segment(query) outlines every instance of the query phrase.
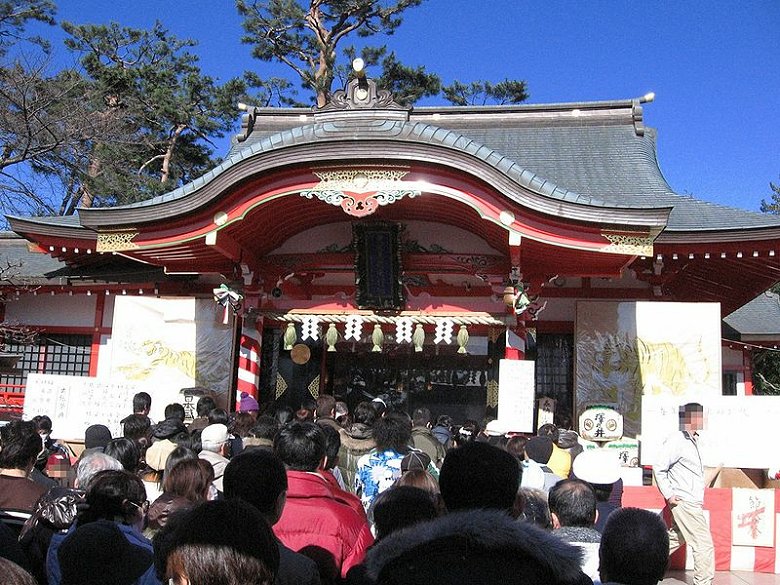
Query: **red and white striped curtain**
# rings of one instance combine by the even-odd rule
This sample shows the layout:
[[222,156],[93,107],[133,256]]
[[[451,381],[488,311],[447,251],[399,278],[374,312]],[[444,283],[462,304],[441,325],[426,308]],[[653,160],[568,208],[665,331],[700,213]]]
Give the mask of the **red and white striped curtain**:
[[262,318],[251,322],[245,322],[241,332],[240,341],[237,377],[236,408],[238,410],[241,393],[246,392],[260,402],[259,389],[260,359],[262,340]]

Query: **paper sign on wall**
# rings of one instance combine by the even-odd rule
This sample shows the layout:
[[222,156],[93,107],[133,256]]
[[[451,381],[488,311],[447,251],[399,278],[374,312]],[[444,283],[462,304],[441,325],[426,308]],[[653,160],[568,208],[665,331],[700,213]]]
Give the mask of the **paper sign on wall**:
[[122,381],[114,382],[88,377],[36,374],[29,374],[27,380],[23,416],[27,420],[37,415],[48,415],[52,420],[52,435],[58,439],[71,440],[83,439],[86,428],[94,424],[103,424],[109,428],[113,437],[122,436],[120,421],[126,416],[132,413],[132,397],[138,390],[136,385]]
[[504,428],[514,432],[533,432],[533,420],[535,400],[535,362],[524,360],[510,360],[502,359],[499,363],[499,382],[498,419]]
[[750,489],[734,488],[732,492],[732,544],[738,546],[761,546],[770,547],[774,546],[775,526],[775,500],[774,489]]

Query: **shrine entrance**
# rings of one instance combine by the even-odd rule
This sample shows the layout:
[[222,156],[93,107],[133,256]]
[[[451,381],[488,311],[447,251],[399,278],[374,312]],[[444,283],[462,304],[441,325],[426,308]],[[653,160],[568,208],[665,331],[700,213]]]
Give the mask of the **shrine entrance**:
[[371,341],[337,343],[334,351],[327,351],[327,343],[320,340],[297,340],[290,349],[285,349],[284,326],[264,328],[261,367],[261,398],[263,402],[281,404],[297,409],[305,399],[316,399],[321,391],[345,401],[352,410],[359,402],[380,398],[390,407],[411,413],[418,407],[428,407],[434,416],[448,413],[457,423],[469,419],[480,421],[487,415],[496,416],[498,362],[504,353],[503,335],[487,335],[487,330],[476,331],[467,353],[460,353],[458,344],[425,344],[419,352],[411,345],[388,339],[380,351],[374,351]]

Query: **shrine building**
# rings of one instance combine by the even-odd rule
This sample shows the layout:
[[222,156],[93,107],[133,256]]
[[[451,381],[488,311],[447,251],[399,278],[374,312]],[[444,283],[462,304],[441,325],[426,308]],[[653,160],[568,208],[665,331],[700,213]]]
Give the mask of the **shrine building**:
[[[467,107],[402,107],[369,79],[353,79],[322,109],[244,107],[242,128],[224,162],[197,180],[151,200],[110,208],[82,208],[68,217],[7,217],[13,233],[0,240],[0,257],[16,268],[3,283],[5,321],[27,324],[39,332],[35,345],[5,348],[22,356],[1,374],[5,404],[20,404],[28,372],[102,377],[121,376],[141,384],[155,379],[152,370],[176,369],[170,387],[204,386],[230,407],[241,390],[256,395],[261,403],[280,402],[297,408],[304,399],[331,392],[352,404],[378,397],[407,409],[423,405],[459,420],[495,415],[501,393],[500,359],[534,361],[534,395],[555,399],[557,419],[570,425],[589,401],[615,403],[631,421],[642,393],[676,393],[693,384],[734,394],[751,394],[751,366],[745,346],[722,340],[720,321],[780,281],[780,217],[725,207],[674,192],[662,175],[656,155],[656,130],[645,125],[643,111],[652,97],[601,102]],[[199,308],[186,316],[173,302],[193,302]],[[185,321],[192,325],[186,334],[170,333]]]

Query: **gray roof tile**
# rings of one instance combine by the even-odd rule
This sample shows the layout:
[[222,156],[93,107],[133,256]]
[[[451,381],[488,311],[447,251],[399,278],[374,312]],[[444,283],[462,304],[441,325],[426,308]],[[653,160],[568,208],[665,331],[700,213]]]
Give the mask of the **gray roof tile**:
[[780,298],[777,294],[767,291],[746,304],[726,317],[724,321],[742,335],[780,335]]

